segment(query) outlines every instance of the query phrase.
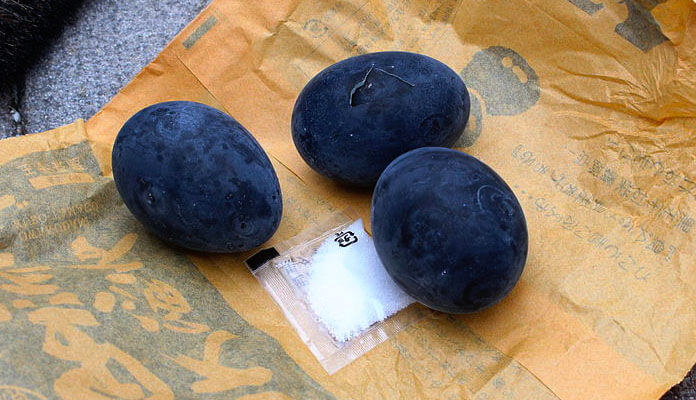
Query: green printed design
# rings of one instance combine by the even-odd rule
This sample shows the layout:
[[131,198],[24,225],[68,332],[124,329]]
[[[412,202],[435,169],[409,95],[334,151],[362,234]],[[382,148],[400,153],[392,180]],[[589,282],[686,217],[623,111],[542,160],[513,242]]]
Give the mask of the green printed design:
[[183,45],[186,49],[190,49],[197,43],[200,38],[216,25],[218,21],[215,16],[210,16],[206,21],[197,28],[195,30],[191,35],[184,40]]
[[454,146],[459,147],[468,147],[474,144],[482,132],[484,115],[499,116],[503,115],[510,116],[521,114],[534,106],[538,101],[541,95],[539,78],[536,72],[520,54],[509,48],[501,46],[492,46],[475,53],[472,59],[460,73],[462,78],[470,92],[470,117],[465,130]]
[[[661,3],[663,3],[668,0],[620,0],[619,3],[624,4],[627,8],[628,14],[626,20],[616,25],[615,32],[642,51],[646,52],[669,39],[663,34],[659,25],[651,13],[651,10]],[[598,3],[588,0],[568,0],[569,2],[589,15],[593,15],[604,8],[604,4],[600,2]]]
[[[298,399],[329,399],[333,397],[299,368],[276,341],[241,318],[181,251],[167,246],[145,231],[120,201],[111,178],[103,177],[87,143],[83,142],[61,150],[35,153],[0,166],[0,199],[13,197],[0,212],[0,336],[4,338],[0,346],[0,381],[13,391],[24,390],[50,398],[176,398],[232,399],[248,394],[277,392]],[[37,182],[63,182],[61,177],[76,173],[90,175],[91,183],[62,183],[36,190]],[[76,182],[86,181],[85,175],[77,175]],[[40,178],[48,173],[55,178]],[[40,227],[53,226],[49,231]]]

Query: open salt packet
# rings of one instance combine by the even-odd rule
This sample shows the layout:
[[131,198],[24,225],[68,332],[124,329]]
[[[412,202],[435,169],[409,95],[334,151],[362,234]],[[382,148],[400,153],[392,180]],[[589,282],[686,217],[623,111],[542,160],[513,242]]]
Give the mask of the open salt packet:
[[418,304],[398,287],[385,270],[377,254],[371,237],[365,232],[361,218],[353,221],[344,214],[336,214],[329,220],[315,226],[275,248],[262,250],[247,261],[249,268],[278,304],[299,335],[329,374],[332,374],[428,313],[426,308]]

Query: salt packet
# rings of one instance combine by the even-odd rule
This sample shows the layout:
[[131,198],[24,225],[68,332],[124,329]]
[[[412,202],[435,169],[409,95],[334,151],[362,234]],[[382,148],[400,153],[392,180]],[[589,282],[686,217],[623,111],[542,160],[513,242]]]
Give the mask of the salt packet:
[[372,239],[365,231],[361,219],[351,221],[346,215],[335,215],[329,220],[272,249],[264,249],[247,260],[247,264],[254,275],[274,299],[298,334],[328,373],[332,374],[428,313],[427,309],[419,305],[394,282],[386,271],[377,254]]

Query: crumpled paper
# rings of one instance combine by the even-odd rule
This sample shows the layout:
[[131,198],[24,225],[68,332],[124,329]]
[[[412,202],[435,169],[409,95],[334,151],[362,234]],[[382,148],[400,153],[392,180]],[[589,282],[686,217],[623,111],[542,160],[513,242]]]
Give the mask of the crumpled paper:
[[[216,0],[96,116],[53,131],[0,141],[0,395],[34,399],[120,398],[141,399],[203,398],[278,399],[335,398],[546,399],[657,399],[696,362],[696,161],[696,4],[689,0],[562,1],[280,0],[272,3]],[[464,316],[437,314],[418,322],[333,375],[327,375],[243,263],[249,255],[209,255],[168,248],[145,231],[121,204],[110,176],[110,149],[120,126],[138,109],[159,101],[184,99],[202,102],[226,111],[251,131],[271,157],[284,193],[284,220],[267,246],[286,240],[340,208],[352,206],[368,221],[370,193],[338,186],[313,172],[299,157],[290,139],[290,114],[297,94],[312,76],[335,61],[364,52],[399,49],[432,55],[459,72],[471,91],[472,116],[458,147],[494,167],[512,187],[526,212],[530,236],[529,259],[520,283],[502,303],[480,314]]]

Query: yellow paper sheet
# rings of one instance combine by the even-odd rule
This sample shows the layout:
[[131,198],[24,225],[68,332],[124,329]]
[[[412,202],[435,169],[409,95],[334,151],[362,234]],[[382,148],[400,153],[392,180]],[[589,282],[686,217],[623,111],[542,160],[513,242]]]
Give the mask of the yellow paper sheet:
[[[696,161],[696,5],[692,0],[561,1],[293,0],[262,2],[216,0],[95,117],[51,132],[0,141],[0,393],[35,398],[236,398],[247,399],[324,398],[640,400],[657,399],[696,363]],[[148,234],[121,204],[110,177],[110,152],[115,135],[127,118],[144,106],[164,100],[196,100],[224,110],[248,127],[270,156],[281,181],[285,209],[280,229],[268,245],[288,239],[336,209],[352,205],[368,220],[370,193],[343,188],[314,173],[299,157],[290,139],[290,116],[296,95],[313,75],[337,60],[365,52],[396,49],[420,52],[437,58],[459,72],[471,91],[471,120],[458,146],[492,166],[510,183],[525,210],[530,234],[529,258],[520,283],[502,303],[482,313],[468,316],[437,315],[419,322],[329,377],[242,262],[249,255],[202,255],[169,248]]]

